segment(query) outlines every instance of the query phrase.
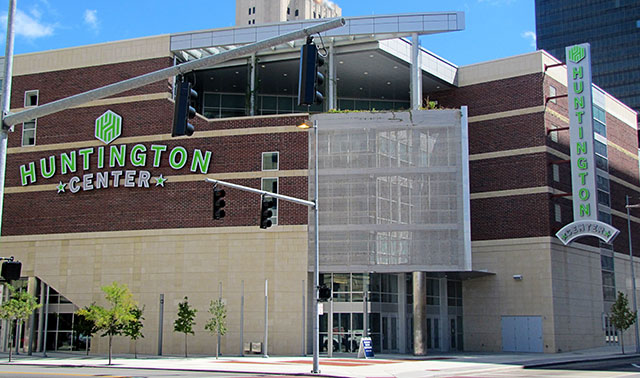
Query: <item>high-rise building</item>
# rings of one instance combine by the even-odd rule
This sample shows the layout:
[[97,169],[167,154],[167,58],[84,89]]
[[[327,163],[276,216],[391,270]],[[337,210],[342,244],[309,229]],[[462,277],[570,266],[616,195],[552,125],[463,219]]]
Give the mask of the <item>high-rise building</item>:
[[308,19],[340,17],[342,14],[341,8],[334,3],[328,0],[236,0],[236,26],[271,23],[287,21]]
[[537,47],[546,50],[561,61],[565,61],[565,46],[587,42],[591,44],[593,77],[593,82],[636,110],[640,110],[640,2],[636,0],[535,0]]

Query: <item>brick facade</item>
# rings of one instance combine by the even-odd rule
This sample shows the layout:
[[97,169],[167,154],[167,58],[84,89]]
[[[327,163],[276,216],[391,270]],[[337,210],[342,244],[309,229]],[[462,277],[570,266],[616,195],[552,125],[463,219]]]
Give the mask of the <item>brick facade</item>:
[[[259,196],[232,189],[227,189],[227,217],[219,221],[212,220],[212,185],[199,180],[179,181],[180,175],[201,174],[190,170],[193,150],[210,151],[212,156],[208,172],[214,178],[216,174],[262,171],[261,152],[279,151],[279,170],[305,170],[308,164],[307,133],[299,132],[294,126],[303,120],[305,116],[262,117],[207,121],[201,118],[194,119],[196,130],[194,137],[162,139],[158,136],[170,133],[173,120],[173,102],[165,99],[71,109],[38,119],[36,147],[42,148],[52,144],[85,142],[92,143],[95,152],[90,157],[89,170],[83,170],[82,157],[77,156],[77,172],[61,174],[60,154],[80,150],[83,146],[30,152],[28,146],[8,155],[6,185],[15,192],[5,194],[3,235],[13,235],[179,228],[258,225]],[[14,78],[14,106],[21,106],[20,99],[24,89],[39,89],[41,104],[103,83],[105,77],[120,79],[160,68],[168,59],[154,60],[55,72]],[[114,170],[147,170],[153,176],[176,177],[167,181],[164,187],[157,186],[152,178],[149,188],[114,188],[111,180],[108,188],[86,191],[58,193],[55,188],[32,192],[20,192],[24,189],[38,189],[38,185],[66,183],[74,176]],[[122,135],[109,145],[105,145],[105,167],[98,168],[97,150],[102,144],[94,139],[95,120],[108,109],[122,116]],[[289,225],[307,224],[307,207],[280,201],[278,224]],[[214,130],[250,129],[273,126],[291,126],[291,132],[264,133],[198,138],[198,133]],[[280,177],[279,193],[302,198],[308,198],[308,181],[305,177]],[[126,143],[126,162],[124,166],[109,167],[108,150],[124,138],[146,136],[146,140],[138,143]],[[183,146],[188,153],[187,164],[177,171],[169,166],[169,152],[176,146]],[[21,185],[20,166],[35,162],[37,180],[25,186]],[[146,164],[141,167],[133,166],[130,160],[131,149],[137,144],[146,146]],[[56,174],[47,180],[41,176],[40,159],[55,156]],[[167,145],[167,151],[162,153],[160,167],[153,167],[151,145]],[[169,91],[167,84],[143,87],[129,95]],[[88,77],[94,78],[86,87],[66,86],[59,84]],[[229,180],[244,185],[261,188],[260,178]],[[20,124],[8,142],[10,147],[20,147]],[[278,172],[265,173],[264,177],[276,177]],[[98,74],[98,69],[103,69],[106,75]],[[56,81],[49,81],[48,76],[56,77]]]

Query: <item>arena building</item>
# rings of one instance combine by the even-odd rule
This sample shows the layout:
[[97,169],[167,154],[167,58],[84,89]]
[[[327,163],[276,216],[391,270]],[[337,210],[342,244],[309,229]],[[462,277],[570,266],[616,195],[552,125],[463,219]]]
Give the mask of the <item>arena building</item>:
[[[313,40],[327,50],[326,102],[309,108],[296,105],[300,40],[186,75],[200,94],[194,136],[171,138],[174,80],[163,81],[18,125],[9,139],[1,252],[23,261],[22,286],[50,304],[19,329],[15,338],[23,351],[85,350],[87,338],[74,331],[75,309],[103,301],[102,287],[115,281],[127,284],[144,310],[144,339],[138,340],[138,353],[182,354],[185,336],[172,332],[178,304],[186,296],[198,311],[195,335],[189,337],[189,353],[214,354],[215,340],[203,329],[210,300],[222,297],[227,305],[229,332],[221,339],[223,355],[251,354],[251,342],[264,354],[310,354],[314,226],[307,207],[279,200],[274,207],[274,227],[259,229],[260,196],[228,188],[224,219],[212,219],[212,185],[203,180],[208,177],[305,199],[313,192],[313,166],[318,158],[320,281],[332,288],[332,301],[323,304],[320,325],[321,353],[353,353],[362,335],[371,336],[376,352],[413,353],[417,324],[425,334],[428,353],[447,351],[521,351],[550,353],[599,346],[618,341],[606,318],[617,290],[631,294],[625,196],[640,197],[636,113],[594,85],[593,89],[599,219],[621,230],[611,245],[587,237],[565,246],[554,234],[572,220],[567,101],[567,69],[544,51],[459,67],[412,43],[420,35],[464,29],[464,14],[452,12],[346,18],[347,24]],[[307,20],[166,35],[15,56],[11,103],[14,112],[320,22]],[[315,157],[312,134],[295,127],[305,121],[317,123],[319,155]],[[133,343],[121,336],[114,345],[116,353],[133,352]],[[632,237],[638,250],[640,214],[631,212]],[[99,338],[91,351],[105,353],[107,343]],[[1,345],[8,346],[6,324]],[[413,319],[418,310],[424,322]]]

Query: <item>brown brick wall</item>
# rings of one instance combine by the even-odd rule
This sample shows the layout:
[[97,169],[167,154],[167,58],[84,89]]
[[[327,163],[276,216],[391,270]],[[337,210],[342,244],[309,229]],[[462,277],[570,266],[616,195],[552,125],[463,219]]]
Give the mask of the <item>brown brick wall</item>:
[[[212,185],[202,182],[167,182],[164,188],[156,188],[153,179],[150,188],[109,188],[72,194],[68,192],[59,194],[54,189],[41,192],[6,194],[5,201],[3,235],[127,230],[184,227],[243,226],[257,224],[259,196],[231,189],[227,193],[227,217],[222,221],[212,221],[211,216]],[[192,152],[195,148],[213,153],[208,174],[261,171],[261,152],[279,151],[280,170],[306,169],[308,162],[308,135],[292,126],[302,121],[302,116],[233,119],[210,122],[196,118],[196,133],[206,130],[242,128],[258,128],[266,126],[291,126],[291,133],[267,133],[244,136],[230,136],[211,138],[177,138],[164,141],[140,143],[147,147],[147,161],[145,167],[132,167],[129,157],[133,144],[127,144],[126,167],[109,168],[108,164],[109,146],[105,146],[105,168],[97,169],[97,146],[90,158],[90,169],[85,172],[82,168],[82,158],[78,157],[78,172],[62,175],[60,171],[60,152],[69,153],[71,149],[8,154],[6,187],[21,187],[19,165],[36,162],[37,184],[56,184],[60,181],[67,183],[71,177],[96,172],[132,169],[149,171],[153,177],[191,174],[190,167]],[[123,117],[122,137],[164,134],[170,133],[173,117],[173,103],[167,99],[134,103],[73,109],[43,118],[38,121],[37,146],[55,143],[93,141],[95,119],[109,109]],[[303,206],[280,202],[279,224],[306,224],[308,209]],[[308,199],[307,177],[292,177],[279,179],[279,193]],[[168,164],[169,152],[175,146],[185,146],[189,156],[186,166],[179,170],[172,169]],[[56,155],[56,176],[46,180],[40,176],[39,159]],[[153,153],[148,147],[153,144],[167,145],[168,149],[162,155],[160,168],[153,168]],[[241,184],[260,188],[260,179],[238,180]],[[11,135],[11,146],[19,146],[20,127],[17,132]],[[119,145],[117,138],[111,145]]]
[[[40,105],[107,85],[165,68],[173,65],[173,60],[169,57],[160,58],[104,65],[18,76],[13,77],[12,84],[11,108],[22,108],[24,104],[24,92],[30,90],[39,90],[39,101]],[[150,93],[166,92],[170,90],[169,83],[166,79],[143,87],[125,92],[114,97],[127,96]]]
[[[212,220],[212,185],[204,182],[173,182],[168,181],[163,189],[152,184],[150,188],[111,188],[75,193],[58,193],[54,190],[42,192],[11,194],[5,196],[4,211],[3,236],[15,235],[156,229],[237,226],[256,226],[256,232],[259,221],[259,195],[228,188],[226,190],[226,216],[221,220]],[[279,225],[307,224],[308,209],[304,206],[281,202],[279,208]],[[291,196],[307,198],[306,177],[280,178],[281,192]],[[229,180],[239,184],[259,188],[261,179]]]
[[549,194],[536,194],[471,200],[471,230],[472,240],[488,240],[548,236],[551,224],[552,213],[550,209]]
[[475,116],[531,107],[542,105],[543,101],[542,80],[544,76],[540,73],[482,83],[430,94],[430,100],[438,101],[439,105],[451,108],[458,108],[465,105],[469,106],[469,116]]
[[543,112],[477,122],[471,122],[469,125],[469,154],[475,154],[509,150],[539,146],[545,144],[545,134]]
[[471,193],[516,189],[546,186],[548,182],[547,161],[547,155],[544,153],[518,156],[479,160],[470,162],[470,173]]

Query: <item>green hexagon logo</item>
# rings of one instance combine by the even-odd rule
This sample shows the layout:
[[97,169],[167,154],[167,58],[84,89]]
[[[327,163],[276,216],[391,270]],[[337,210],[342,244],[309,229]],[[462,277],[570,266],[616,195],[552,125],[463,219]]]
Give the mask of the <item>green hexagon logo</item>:
[[110,110],[107,111],[95,120],[95,137],[99,140],[106,144],[109,144],[121,135],[122,127],[122,117]]
[[576,45],[571,48],[568,53],[568,59],[573,62],[576,63],[580,62],[586,55],[586,50],[584,47]]

